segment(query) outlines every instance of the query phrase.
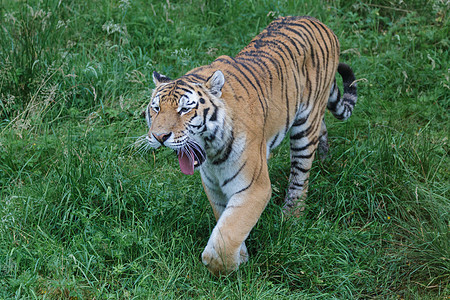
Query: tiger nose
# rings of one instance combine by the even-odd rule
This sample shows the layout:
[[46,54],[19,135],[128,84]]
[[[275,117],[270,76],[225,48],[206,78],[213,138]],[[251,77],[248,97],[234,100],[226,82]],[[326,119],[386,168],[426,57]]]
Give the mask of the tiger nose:
[[152,133],[155,138],[162,144],[170,137],[171,133],[166,133],[158,134]]

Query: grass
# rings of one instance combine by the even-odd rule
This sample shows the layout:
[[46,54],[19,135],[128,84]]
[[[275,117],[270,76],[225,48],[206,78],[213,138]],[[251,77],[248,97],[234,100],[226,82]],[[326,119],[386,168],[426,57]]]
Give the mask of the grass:
[[[365,298],[444,299],[449,297],[450,256],[449,217],[449,72],[448,3],[439,0],[293,1],[159,1],[87,1],[0,1],[0,298],[78,299],[109,298],[293,299],[304,298]],[[251,259],[230,277],[218,279],[212,277],[201,263],[200,256],[215,222],[197,173],[190,177],[181,174],[172,151],[165,149],[138,154],[129,146],[147,130],[141,114],[153,86],[151,74],[155,69],[174,78],[223,54],[234,55],[277,15],[313,15],[329,25],[341,40],[342,60],[352,66],[359,81],[359,100],[353,115],[345,124],[326,114],[332,154],[325,162],[314,161],[306,213],[297,219],[284,219],[281,210],[289,172],[289,151],[287,140],[275,151],[269,165],[274,196],[247,241]]]

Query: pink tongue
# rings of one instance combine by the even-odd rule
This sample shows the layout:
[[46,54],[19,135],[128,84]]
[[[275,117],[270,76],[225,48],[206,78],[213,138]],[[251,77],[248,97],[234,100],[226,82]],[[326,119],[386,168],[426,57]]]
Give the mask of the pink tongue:
[[178,153],[179,165],[181,170],[184,174],[189,175],[193,175],[194,171],[194,160],[193,155],[190,151],[189,154],[180,151],[179,155]]

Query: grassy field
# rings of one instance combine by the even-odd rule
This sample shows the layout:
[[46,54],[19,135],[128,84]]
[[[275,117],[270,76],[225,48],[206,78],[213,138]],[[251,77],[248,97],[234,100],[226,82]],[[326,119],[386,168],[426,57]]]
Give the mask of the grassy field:
[[[449,112],[450,104],[449,5],[447,0],[283,1],[268,0],[190,1],[105,0],[75,1],[40,0],[16,1],[2,0],[0,8],[0,299],[140,299],[144,298],[257,299],[368,299],[448,299],[450,295],[450,205]],[[148,101],[153,84],[151,74],[155,70],[174,78],[223,54],[233,56],[273,19],[285,15],[310,15],[318,18],[332,28],[341,41],[342,61],[352,65],[358,79],[359,99],[352,117],[346,122],[337,121],[327,112],[331,156],[324,163],[316,159],[312,171],[306,213],[297,219],[284,219],[281,210],[289,174],[289,150],[287,140],[275,152],[269,164],[274,196],[248,239],[250,261],[228,277],[219,279],[213,277],[201,263],[200,256],[215,222],[198,174],[187,176],[180,173],[176,156],[168,149],[139,153],[131,146],[147,129],[141,113]]]

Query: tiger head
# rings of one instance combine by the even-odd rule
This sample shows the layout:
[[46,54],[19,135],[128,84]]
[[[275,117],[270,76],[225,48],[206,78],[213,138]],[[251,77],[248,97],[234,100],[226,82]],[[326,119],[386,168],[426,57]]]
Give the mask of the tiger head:
[[146,137],[148,145],[153,148],[164,146],[174,149],[177,154],[181,171],[185,174],[192,175],[195,168],[199,166],[206,160],[205,141],[211,133],[212,124],[217,120],[217,111],[213,113],[213,109],[217,110],[220,103],[221,91],[225,81],[222,71],[217,71],[204,82],[193,81],[189,75],[173,80],[156,72],[153,73],[153,79],[156,87],[153,92],[145,113],[149,131]]

